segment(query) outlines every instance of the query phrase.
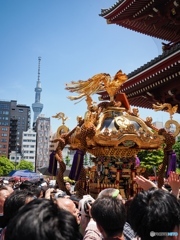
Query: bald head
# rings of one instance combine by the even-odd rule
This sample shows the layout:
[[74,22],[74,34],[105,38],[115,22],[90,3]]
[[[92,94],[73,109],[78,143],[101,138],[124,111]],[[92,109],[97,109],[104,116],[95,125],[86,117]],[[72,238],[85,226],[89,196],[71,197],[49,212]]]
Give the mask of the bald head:
[[65,198],[57,198],[56,200],[57,204],[59,207],[71,212],[72,213],[73,213],[72,210],[75,206],[75,205],[71,199]]
[[76,206],[72,200],[68,198],[58,198],[57,197],[56,202],[59,207],[59,208],[66,209],[64,210],[68,211],[75,216],[78,223],[80,223],[79,212],[79,211],[76,207]]

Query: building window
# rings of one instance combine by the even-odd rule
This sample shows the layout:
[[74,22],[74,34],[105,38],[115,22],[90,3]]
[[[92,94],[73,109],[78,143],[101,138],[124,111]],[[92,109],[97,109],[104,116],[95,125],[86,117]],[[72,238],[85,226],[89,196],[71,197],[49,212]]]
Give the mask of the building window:
[[2,137],[3,135],[4,137],[9,135],[6,134],[8,133],[2,133]]
[[19,112],[23,112],[23,109],[19,109]]
[[4,126],[8,126],[8,122],[0,122],[0,125]]
[[7,115],[9,115],[9,111],[2,111],[2,114]]
[[0,119],[4,120],[8,120],[10,118],[6,117],[0,117]]

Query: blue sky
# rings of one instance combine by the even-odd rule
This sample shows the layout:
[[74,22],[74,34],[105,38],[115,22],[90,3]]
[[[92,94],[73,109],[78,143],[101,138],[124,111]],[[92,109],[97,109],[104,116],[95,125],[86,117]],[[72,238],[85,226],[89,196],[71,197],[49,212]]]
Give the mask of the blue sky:
[[[161,54],[161,41],[153,38],[121,27],[116,25],[108,25],[104,18],[100,17],[101,9],[108,8],[114,4],[117,0],[91,0],[87,1],[81,0],[9,0],[0,0],[0,7],[0,100],[16,100],[20,104],[25,104],[31,106],[35,99],[34,87],[35,89],[38,73],[38,57],[41,56],[41,64],[40,77],[42,88],[41,101],[44,105],[42,113],[51,118],[52,131],[56,131],[62,122],[51,117],[58,112],[64,112],[70,119],[65,123],[70,129],[74,128],[76,124],[76,118],[79,114],[83,116],[86,110],[86,105],[84,101],[77,104],[67,98],[70,94],[65,88],[65,84],[72,81],[85,80],[98,73],[105,72],[113,75],[120,69],[127,74],[134,70]],[[154,121],[164,121],[169,118],[168,113],[156,112],[149,110],[139,109],[141,118],[151,115]],[[176,120],[180,117],[176,114],[174,118]]]

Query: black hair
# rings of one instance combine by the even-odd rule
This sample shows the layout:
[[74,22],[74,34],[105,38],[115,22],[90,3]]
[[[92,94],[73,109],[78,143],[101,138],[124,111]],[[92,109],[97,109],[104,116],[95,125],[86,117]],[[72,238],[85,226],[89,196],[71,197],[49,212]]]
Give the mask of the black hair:
[[26,189],[30,189],[34,184],[33,182],[26,180],[22,182],[19,186],[20,190]]
[[[131,203],[130,208],[130,223],[133,229],[142,240],[152,240],[152,236],[150,236],[150,232],[173,232],[174,228],[180,225],[180,203],[176,197],[170,193],[160,189],[149,189],[151,190],[141,192],[136,195]],[[153,240],[163,240],[166,236],[153,236]]]
[[4,215],[4,225],[6,226],[10,220],[10,219],[14,217],[20,208],[21,207],[24,205],[29,198],[32,199],[34,198],[34,194],[31,192],[27,190],[16,190],[10,194],[6,199],[4,203],[4,211],[3,209]]
[[5,235],[5,240],[47,240],[51,239],[52,240],[80,240],[79,228],[75,218],[72,214],[64,210],[59,208],[53,201],[45,199],[35,199],[22,207],[18,212],[15,217],[11,220],[7,227]]
[[125,208],[123,202],[119,199],[111,196],[107,196],[102,198],[97,198],[93,204],[92,203],[91,213],[93,218],[96,222],[97,224],[101,226],[107,235],[109,237],[113,237],[118,235],[116,234],[122,234],[124,225],[126,220]]

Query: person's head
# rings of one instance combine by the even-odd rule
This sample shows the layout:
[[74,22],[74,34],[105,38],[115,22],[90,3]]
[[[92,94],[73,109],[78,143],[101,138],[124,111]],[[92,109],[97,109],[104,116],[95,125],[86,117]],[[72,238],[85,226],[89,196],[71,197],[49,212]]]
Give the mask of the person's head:
[[35,199],[22,207],[18,212],[14,218],[10,221],[7,227],[5,235],[5,240],[25,240],[23,239],[30,240],[50,240],[48,239],[55,240],[80,240],[79,227],[76,220],[72,214],[65,210],[60,208],[52,201],[45,199]]
[[0,212],[2,215],[3,211],[4,203],[6,199],[11,193],[11,190],[10,192],[7,186],[1,186],[0,189]]
[[68,191],[72,190],[71,189],[71,185],[70,182],[65,182],[65,186]]
[[109,196],[110,197],[115,197],[121,200],[123,200],[122,196],[120,194],[119,190],[114,188],[108,188],[104,189],[99,193],[97,198],[101,198]]
[[69,198],[65,198],[61,197],[62,198],[58,198],[57,197],[56,202],[59,207],[68,211],[73,215],[74,215],[76,219],[78,224],[80,223],[80,218],[79,211],[76,207],[75,203],[70,199]]
[[123,229],[126,219],[125,208],[123,203],[122,200],[118,199],[117,197],[107,196],[102,198],[97,198],[92,205],[91,212],[92,217],[96,222],[98,228],[104,238],[117,236],[121,236],[123,231]]
[[[160,240],[169,239],[164,236],[157,236],[156,233],[163,232],[178,232],[177,228],[180,228],[180,203],[175,196],[170,193],[163,190],[157,189],[149,189],[151,190],[141,192],[136,195],[132,201],[130,207],[130,223],[133,229],[142,240],[152,240],[152,235],[154,240]],[[179,233],[180,236],[180,230]],[[172,238],[175,239],[177,238]]]
[[35,196],[38,198],[43,198],[45,193],[46,187],[42,187],[37,185],[34,185],[30,186],[28,189],[27,187],[28,191],[31,191],[34,195]]
[[21,207],[27,203],[33,200],[35,195],[27,190],[15,190],[14,192],[9,195],[6,199],[4,203],[4,225],[6,226],[10,220],[11,219],[15,216],[19,209]]
[[22,182],[19,186],[20,190],[22,190],[26,189],[30,190],[31,188],[34,184],[33,182],[26,180]]
[[15,183],[15,180],[13,179],[9,179],[9,186],[13,187]]

